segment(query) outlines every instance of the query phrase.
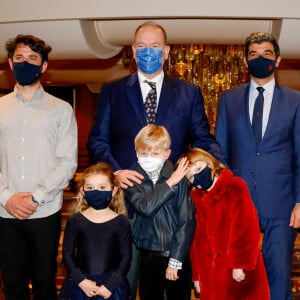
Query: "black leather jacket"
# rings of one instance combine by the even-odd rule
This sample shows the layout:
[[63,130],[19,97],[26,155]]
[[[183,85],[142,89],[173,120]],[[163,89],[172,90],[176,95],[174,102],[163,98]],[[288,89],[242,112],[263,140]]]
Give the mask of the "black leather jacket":
[[178,184],[171,188],[164,182],[171,176],[174,169],[173,165],[170,161],[166,161],[156,184],[153,183],[143,169],[138,164],[135,170],[144,175],[144,179],[141,184],[137,184],[125,190],[125,195],[126,199],[132,206],[135,212],[133,227],[133,238],[137,248],[142,249],[158,251],[169,251],[169,256],[183,262],[188,255],[193,236],[195,227],[194,208],[192,200],[188,192],[188,184],[185,178]]

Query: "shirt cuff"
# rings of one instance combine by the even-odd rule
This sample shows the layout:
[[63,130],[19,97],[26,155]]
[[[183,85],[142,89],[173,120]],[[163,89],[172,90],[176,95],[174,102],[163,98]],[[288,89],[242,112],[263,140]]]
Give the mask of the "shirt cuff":
[[172,268],[179,269],[179,270],[182,269],[182,264],[184,264],[180,261],[176,259],[172,258],[170,258],[168,264],[168,266]]

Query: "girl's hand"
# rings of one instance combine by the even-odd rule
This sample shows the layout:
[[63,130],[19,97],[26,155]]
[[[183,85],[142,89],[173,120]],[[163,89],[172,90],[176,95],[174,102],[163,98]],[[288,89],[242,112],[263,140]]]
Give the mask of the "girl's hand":
[[238,282],[240,282],[244,280],[245,278],[245,274],[243,270],[244,269],[233,269],[232,271],[232,275],[233,279],[237,281]]
[[194,283],[194,287],[196,292],[200,294],[200,283],[201,282],[197,281],[192,282]]
[[194,281],[193,284],[194,284],[194,288],[195,296],[196,298],[200,298],[200,282],[198,281]]
[[95,296],[98,289],[98,287],[95,282],[92,281],[88,279],[85,279],[78,284],[78,285],[81,289],[88,297],[92,297]]
[[97,295],[101,296],[105,299],[109,299],[107,298],[111,297],[112,293],[111,291],[107,289],[104,285],[100,285],[102,286],[99,286],[97,291],[96,294]]

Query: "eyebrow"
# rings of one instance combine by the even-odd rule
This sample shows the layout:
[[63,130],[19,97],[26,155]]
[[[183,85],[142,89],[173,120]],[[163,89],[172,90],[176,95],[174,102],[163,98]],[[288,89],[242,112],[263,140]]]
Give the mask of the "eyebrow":
[[[262,52],[267,53],[275,54],[274,53],[274,51],[269,49],[267,49]],[[248,54],[255,54],[259,52],[255,50],[250,50]]]

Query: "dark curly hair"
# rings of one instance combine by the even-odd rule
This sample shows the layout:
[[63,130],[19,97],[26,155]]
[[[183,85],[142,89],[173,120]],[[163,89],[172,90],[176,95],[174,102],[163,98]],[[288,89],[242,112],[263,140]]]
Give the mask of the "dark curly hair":
[[15,37],[16,38],[10,39],[6,42],[5,47],[7,52],[8,58],[12,59],[16,48],[18,44],[23,44],[30,47],[33,51],[38,53],[41,55],[42,63],[46,61],[48,61],[48,55],[51,50],[52,50],[51,46],[47,45],[44,41],[32,35],[24,35],[20,34]]

